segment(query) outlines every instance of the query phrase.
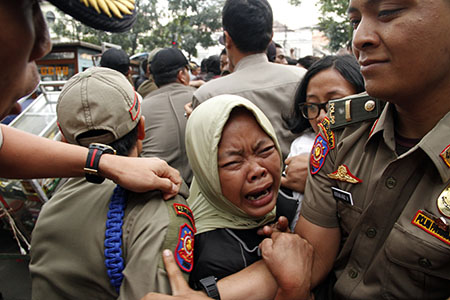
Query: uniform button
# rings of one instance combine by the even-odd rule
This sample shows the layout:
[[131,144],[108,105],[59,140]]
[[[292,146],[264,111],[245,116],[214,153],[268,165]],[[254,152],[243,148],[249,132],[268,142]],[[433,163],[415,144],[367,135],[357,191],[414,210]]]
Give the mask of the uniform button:
[[431,262],[426,258],[420,258],[418,262],[421,267],[426,268],[430,268],[431,266]]
[[390,177],[386,179],[386,187],[390,189],[393,189],[395,187],[396,183],[396,179],[394,177]]
[[354,279],[358,276],[358,272],[356,270],[352,269],[350,270],[349,271],[349,277],[353,279]]
[[366,236],[370,238],[374,238],[376,236],[377,232],[378,231],[374,228],[369,228],[366,232]]

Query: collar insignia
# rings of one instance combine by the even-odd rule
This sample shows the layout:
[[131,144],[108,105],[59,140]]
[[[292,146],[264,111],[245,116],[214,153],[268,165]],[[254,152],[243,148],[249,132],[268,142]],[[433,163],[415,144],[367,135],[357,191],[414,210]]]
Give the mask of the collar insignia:
[[448,145],[441,153],[440,155],[441,157],[449,168],[450,168],[450,145]]
[[329,178],[337,180],[354,184],[363,182],[362,181],[362,180],[358,178],[351,173],[346,165],[340,165],[336,171],[327,175]]
[[440,213],[446,217],[446,218],[450,218],[450,184],[449,184],[440,195],[438,198],[437,203],[438,208]]
[[431,216],[431,214],[421,210],[419,210],[414,217],[411,223],[416,226],[420,228],[426,232],[430,234],[449,245],[450,245],[450,235],[449,228],[445,221],[440,218],[436,218]]

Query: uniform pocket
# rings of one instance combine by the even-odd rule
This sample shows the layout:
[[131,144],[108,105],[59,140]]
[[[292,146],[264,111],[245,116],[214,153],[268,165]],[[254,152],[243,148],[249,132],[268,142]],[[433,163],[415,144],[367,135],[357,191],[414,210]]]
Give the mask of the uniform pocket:
[[342,201],[337,201],[338,216],[341,228],[342,237],[344,238],[348,237],[349,234],[354,227],[354,226],[358,221],[360,217],[362,212],[361,208],[358,207],[353,205],[348,204]]
[[407,230],[398,224],[395,224],[385,243],[385,253],[389,264],[386,268],[387,272],[385,277],[387,281],[383,285],[385,291],[391,294],[395,291],[403,290],[403,293],[409,294],[414,299],[440,299],[447,298],[450,293],[450,247],[445,243],[440,241],[430,234],[429,236],[417,235]]

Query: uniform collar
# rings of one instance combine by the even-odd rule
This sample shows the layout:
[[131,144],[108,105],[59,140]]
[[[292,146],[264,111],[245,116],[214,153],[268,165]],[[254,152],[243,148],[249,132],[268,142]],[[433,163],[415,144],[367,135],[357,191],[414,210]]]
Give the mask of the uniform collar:
[[[443,183],[448,182],[450,178],[450,168],[441,155],[445,149],[450,146],[450,139],[448,139],[448,134],[450,131],[450,111],[436,124],[436,126],[422,138],[420,142],[404,155],[411,151],[415,151],[417,148],[421,148],[434,164],[440,175]],[[374,139],[382,134],[383,139],[386,145],[395,153],[395,141],[394,120],[395,110],[394,105],[387,103],[379,119],[373,124],[367,143]]]
[[240,60],[235,67],[235,71],[241,70],[259,63],[268,63],[268,59],[266,54],[264,53],[255,53],[257,54],[252,54],[245,57]]

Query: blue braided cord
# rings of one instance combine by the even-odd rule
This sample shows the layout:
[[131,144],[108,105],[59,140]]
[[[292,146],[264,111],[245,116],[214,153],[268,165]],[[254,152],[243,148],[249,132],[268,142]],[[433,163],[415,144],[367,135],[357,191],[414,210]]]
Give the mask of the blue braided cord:
[[126,201],[126,190],[117,185],[111,198],[109,205],[109,209],[107,216],[104,247],[105,263],[108,276],[112,285],[119,294],[121,284],[123,279],[124,260],[123,260],[121,247],[122,245],[122,231],[123,219]]

